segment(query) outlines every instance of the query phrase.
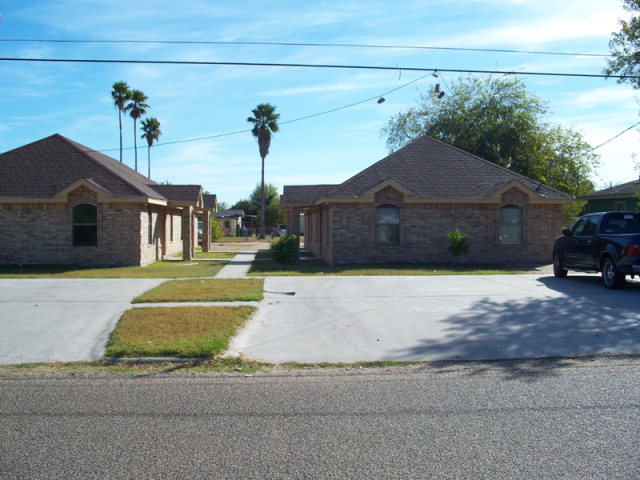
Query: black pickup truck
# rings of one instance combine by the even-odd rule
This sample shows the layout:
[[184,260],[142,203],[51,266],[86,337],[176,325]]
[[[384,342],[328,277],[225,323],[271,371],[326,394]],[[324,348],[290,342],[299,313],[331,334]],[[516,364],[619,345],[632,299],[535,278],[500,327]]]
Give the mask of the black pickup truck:
[[555,241],[553,251],[553,268],[555,276],[561,278],[566,277],[569,269],[581,271],[601,272],[604,286],[608,288],[620,288],[625,284],[625,275],[640,275],[640,212],[600,212],[582,216],[573,227],[562,231],[563,235]]

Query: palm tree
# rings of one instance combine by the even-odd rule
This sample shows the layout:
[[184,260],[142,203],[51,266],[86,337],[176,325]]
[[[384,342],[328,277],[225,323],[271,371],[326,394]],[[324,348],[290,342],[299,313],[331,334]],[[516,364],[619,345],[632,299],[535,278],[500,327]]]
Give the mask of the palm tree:
[[253,124],[252,134],[257,138],[259,146],[259,152],[262,160],[261,181],[261,199],[260,222],[260,231],[259,238],[264,239],[265,235],[264,227],[265,227],[264,165],[265,158],[268,154],[271,141],[271,134],[280,130],[277,121],[281,114],[274,113],[276,107],[267,103],[265,104],[259,104],[256,108],[252,110],[253,117],[248,117],[247,121]]
[[126,103],[131,99],[131,92],[126,82],[120,81],[113,84],[111,93],[114,103],[117,107],[119,111],[119,120],[120,142],[120,162],[123,163],[122,153],[123,149],[122,138],[122,114],[125,110]]
[[138,167],[137,156],[137,133],[136,120],[146,113],[146,109],[151,108],[145,102],[148,98],[142,91],[134,90],[131,93],[130,102],[126,105],[125,110],[130,112],[130,116],[134,119],[134,138],[135,160],[135,170],[137,171]]
[[147,139],[148,147],[148,178],[150,178],[150,150],[152,146],[154,141],[157,141],[162,133],[160,129],[160,122],[154,117],[149,117],[151,118],[144,119],[141,124],[144,132],[141,138]]

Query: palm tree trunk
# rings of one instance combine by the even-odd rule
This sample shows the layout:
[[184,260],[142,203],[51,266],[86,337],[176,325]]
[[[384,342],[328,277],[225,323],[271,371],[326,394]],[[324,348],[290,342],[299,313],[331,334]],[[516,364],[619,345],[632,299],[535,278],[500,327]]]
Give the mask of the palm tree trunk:
[[138,171],[137,152],[137,146],[136,127],[136,120],[134,117],[134,142],[135,162],[135,169],[136,173]]
[[264,176],[264,163],[265,157],[262,157],[261,181],[261,200],[260,223],[260,231],[259,238],[264,240],[265,236],[265,199]]
[[122,164],[123,160],[123,153],[122,134],[122,110],[119,109],[119,123],[120,143],[120,161]]
[[148,149],[148,177],[150,180],[150,150],[151,146],[149,144]]

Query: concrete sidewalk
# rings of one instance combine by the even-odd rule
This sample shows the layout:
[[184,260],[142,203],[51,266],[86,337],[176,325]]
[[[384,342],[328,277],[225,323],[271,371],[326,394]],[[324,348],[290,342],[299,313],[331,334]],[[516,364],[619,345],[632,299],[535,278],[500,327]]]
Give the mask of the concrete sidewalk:
[[247,275],[252,262],[255,258],[257,251],[246,251],[242,252],[238,252],[235,257],[216,274],[214,278],[245,278]]
[[102,359],[108,337],[124,311],[131,307],[130,302],[137,296],[167,280],[165,279],[12,279],[0,281],[0,364],[43,362],[94,360]]

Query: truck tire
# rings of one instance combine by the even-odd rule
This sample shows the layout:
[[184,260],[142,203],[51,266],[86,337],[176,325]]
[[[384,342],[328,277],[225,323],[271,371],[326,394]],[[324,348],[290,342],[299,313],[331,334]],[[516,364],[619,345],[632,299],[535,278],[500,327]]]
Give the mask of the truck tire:
[[556,252],[553,256],[553,272],[555,277],[560,278],[566,278],[568,271],[565,267],[560,254]]
[[605,287],[609,289],[616,289],[620,288],[624,285],[625,281],[625,275],[619,272],[615,262],[611,256],[606,256],[602,262],[602,280]]

